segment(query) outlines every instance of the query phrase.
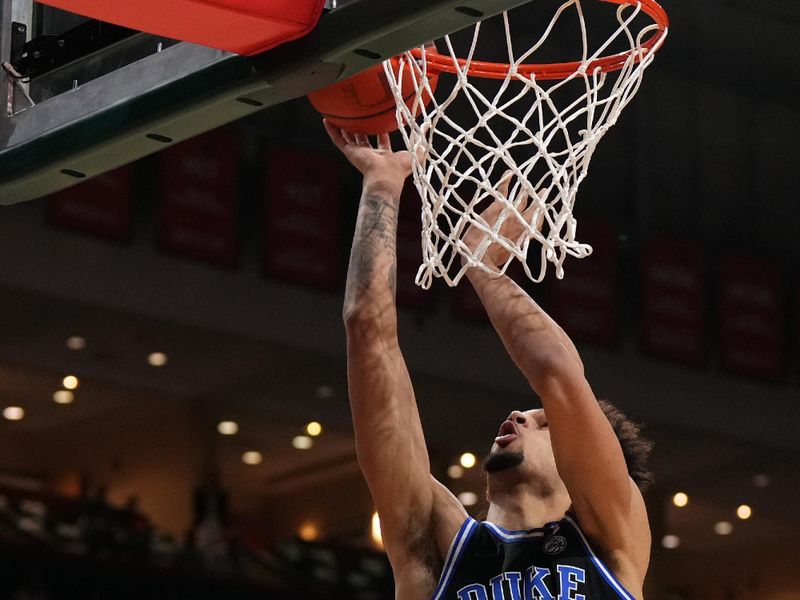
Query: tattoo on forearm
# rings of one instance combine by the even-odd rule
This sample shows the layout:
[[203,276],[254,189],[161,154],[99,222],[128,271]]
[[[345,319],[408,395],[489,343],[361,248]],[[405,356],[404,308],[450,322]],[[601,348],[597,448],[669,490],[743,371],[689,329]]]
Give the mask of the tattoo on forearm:
[[374,237],[379,241],[384,249],[394,253],[396,245],[397,213],[397,208],[390,203],[376,196],[370,196],[365,199],[367,210],[363,222],[360,235],[364,237]]
[[383,256],[390,258],[388,276],[388,282],[393,294],[396,288],[396,249],[397,209],[394,204],[385,200],[379,196],[368,196],[363,201],[362,211],[364,211],[359,228],[355,235],[352,250],[348,277],[352,279],[357,285],[367,285],[374,275],[378,257]]

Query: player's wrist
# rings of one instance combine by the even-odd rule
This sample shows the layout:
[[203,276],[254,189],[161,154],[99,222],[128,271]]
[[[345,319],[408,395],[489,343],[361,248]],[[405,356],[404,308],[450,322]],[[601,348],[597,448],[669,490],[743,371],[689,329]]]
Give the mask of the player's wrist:
[[364,193],[381,193],[390,195],[394,199],[399,199],[401,193],[404,185],[405,178],[399,178],[389,173],[376,172],[372,173],[364,173],[363,188]]

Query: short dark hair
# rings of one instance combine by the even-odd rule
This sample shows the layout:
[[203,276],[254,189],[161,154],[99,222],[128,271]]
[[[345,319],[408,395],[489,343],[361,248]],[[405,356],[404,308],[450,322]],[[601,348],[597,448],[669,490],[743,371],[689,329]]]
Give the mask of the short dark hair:
[[649,459],[654,443],[642,435],[639,424],[630,419],[614,405],[604,400],[598,400],[599,405],[612,427],[621,446],[629,474],[641,492],[645,492],[654,482],[654,477],[649,465]]

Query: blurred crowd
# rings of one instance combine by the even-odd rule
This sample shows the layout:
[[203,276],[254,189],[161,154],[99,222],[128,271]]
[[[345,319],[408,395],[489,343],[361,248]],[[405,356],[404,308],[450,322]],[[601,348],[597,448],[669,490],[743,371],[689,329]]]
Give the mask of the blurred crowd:
[[0,591],[0,600],[59,600],[63,598],[148,598],[261,598],[279,597],[283,599],[342,598],[368,600],[384,597],[393,587],[387,561],[382,554],[363,549],[287,540],[269,547],[252,541],[257,537],[230,524],[225,493],[217,488],[198,488],[194,500],[194,524],[182,542],[156,530],[148,516],[141,511],[137,497],[132,495],[121,508],[108,501],[106,486],[100,485],[74,499],[43,492],[0,488],[0,577],[5,582]]

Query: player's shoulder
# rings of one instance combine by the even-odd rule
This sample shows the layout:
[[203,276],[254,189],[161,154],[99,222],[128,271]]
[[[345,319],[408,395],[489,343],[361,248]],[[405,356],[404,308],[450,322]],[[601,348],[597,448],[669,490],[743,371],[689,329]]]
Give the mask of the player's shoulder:
[[642,589],[644,580],[647,573],[650,560],[651,534],[645,511],[644,516],[644,522],[637,522],[635,527],[628,526],[623,534],[615,537],[615,541],[622,539],[627,540],[625,544],[615,543],[609,543],[608,539],[594,534],[585,527],[574,510],[570,510],[562,521],[579,539],[588,556],[600,564],[604,565],[617,581],[621,582],[624,587],[634,593],[634,597],[641,597],[641,593],[635,593]]
[[444,558],[449,550],[452,543],[457,534],[469,517],[464,507],[448,488],[431,476],[434,494],[432,521],[432,528],[440,555]]
[[392,548],[386,548],[390,555],[399,555],[395,562],[419,564],[440,570],[452,542],[468,516],[463,506],[447,488],[431,475],[430,482],[432,489],[432,503],[422,511],[415,511],[414,507],[407,507],[408,512],[403,520],[406,524],[401,535]]
[[392,548],[390,554],[396,587],[396,597],[411,600],[432,598],[439,583],[448,554],[462,527],[466,522],[471,521],[463,507],[448,489],[431,476],[434,500],[430,514],[410,515],[409,527],[402,543],[403,548]]
[[407,515],[407,526],[401,540],[396,539],[391,548],[387,545],[386,549],[392,564],[396,586],[396,597],[406,599],[431,598],[436,590],[448,556],[452,552],[452,548],[465,524],[474,523],[456,497],[440,482],[431,475],[430,480],[433,493],[432,506],[423,513]]

